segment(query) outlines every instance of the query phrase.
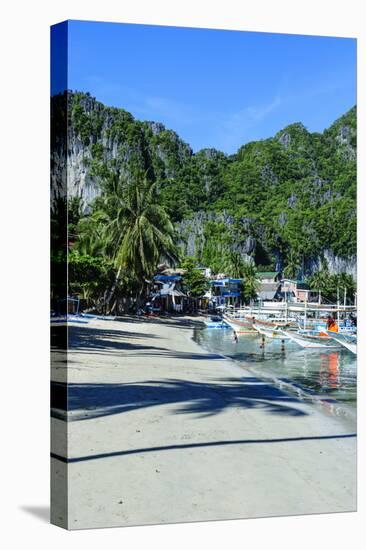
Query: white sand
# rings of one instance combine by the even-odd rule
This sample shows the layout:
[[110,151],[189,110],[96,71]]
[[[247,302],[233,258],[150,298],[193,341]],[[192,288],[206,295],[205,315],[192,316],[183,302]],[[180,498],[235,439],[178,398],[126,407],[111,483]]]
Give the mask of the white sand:
[[[131,322],[94,321],[71,329],[70,344],[76,348],[69,354],[68,377],[70,392],[68,459],[78,459],[67,466],[69,492],[67,525],[71,529],[302,514],[352,511],[356,509],[356,448],[355,427],[351,422],[326,413],[315,405],[301,401],[258,379],[236,363],[208,353],[191,340],[192,331],[187,320]],[[57,476],[66,475],[66,466],[56,459],[51,459]],[[53,380],[61,380],[64,366],[53,369]],[[66,451],[54,442],[53,453],[64,456]],[[64,426],[62,419],[53,418],[53,428]],[[54,517],[65,515],[66,510],[54,510]]]

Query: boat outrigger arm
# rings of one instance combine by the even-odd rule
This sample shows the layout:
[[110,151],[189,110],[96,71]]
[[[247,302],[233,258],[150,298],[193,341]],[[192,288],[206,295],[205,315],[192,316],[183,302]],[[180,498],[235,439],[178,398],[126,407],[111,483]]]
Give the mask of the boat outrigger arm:
[[315,335],[289,331],[284,330],[283,333],[286,335],[292,340],[304,348],[336,348],[340,346],[338,342],[332,339],[331,337]]
[[355,354],[357,354],[357,335],[353,334],[347,334],[336,332],[331,331],[327,331],[328,336],[329,336],[335,341],[350,351]]

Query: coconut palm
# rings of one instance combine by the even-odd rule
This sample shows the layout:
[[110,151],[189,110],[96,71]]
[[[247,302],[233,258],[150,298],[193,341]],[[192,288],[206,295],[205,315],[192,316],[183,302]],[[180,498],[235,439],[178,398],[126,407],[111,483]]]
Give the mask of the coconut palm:
[[225,256],[224,263],[224,271],[232,277],[239,279],[243,279],[242,286],[242,296],[245,302],[248,302],[256,297],[259,287],[259,281],[257,278],[257,271],[254,263],[249,261],[245,261],[240,253],[235,251],[228,251]]
[[260,287],[260,282],[257,276],[257,270],[255,264],[252,262],[248,262],[244,264],[243,277],[243,297],[245,302],[249,302],[257,297],[258,292]]
[[328,269],[320,269],[314,273],[313,273],[309,279],[309,285],[312,290],[320,292],[325,295],[329,294],[330,279],[330,275]]
[[115,266],[117,270],[115,283],[112,287],[106,300],[107,307],[113,296],[122,272],[139,281],[139,290],[137,294],[137,302],[141,297],[147,282],[153,275],[157,268],[159,261],[166,260],[170,263],[174,263],[178,258],[177,248],[174,242],[175,234],[173,226],[165,209],[159,202],[157,183],[151,183],[144,177],[136,177],[131,181],[126,183],[122,178],[113,175],[105,182],[103,200],[100,205],[106,213],[110,221],[106,227],[105,240],[105,250],[112,254]]
[[242,278],[245,265],[245,261],[244,261],[242,256],[238,251],[228,250],[224,255],[223,263],[222,266],[223,272],[230,276],[234,278]]
[[286,265],[284,269],[284,276],[287,278],[291,279],[295,279],[297,276],[301,267],[300,261],[298,256],[295,252],[291,251],[288,256],[286,261]]

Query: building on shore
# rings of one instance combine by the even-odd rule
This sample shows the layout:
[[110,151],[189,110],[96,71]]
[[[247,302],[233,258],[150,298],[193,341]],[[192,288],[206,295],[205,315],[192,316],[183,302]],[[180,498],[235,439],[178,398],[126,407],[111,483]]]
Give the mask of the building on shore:
[[318,302],[321,298],[321,297],[318,291],[314,291],[310,289],[309,285],[301,281],[285,278],[281,280],[281,293],[288,302],[300,303],[309,302]]
[[241,293],[242,279],[236,279],[225,277],[226,278],[210,280],[210,289],[207,294],[207,296],[212,307],[227,306],[239,307],[241,300]]
[[280,272],[258,272],[257,277],[259,281],[259,286],[257,294],[257,300],[261,302],[266,301],[282,301],[281,291]]
[[278,282],[279,284],[281,277],[281,273],[277,271],[269,271],[263,272],[259,271],[258,273],[257,271],[257,278],[259,279],[261,283],[266,284],[273,284]]
[[188,298],[182,289],[182,273],[170,270],[169,274],[162,273],[154,276],[150,297],[148,304],[153,312],[158,312],[163,311],[175,313],[183,313],[187,307]]

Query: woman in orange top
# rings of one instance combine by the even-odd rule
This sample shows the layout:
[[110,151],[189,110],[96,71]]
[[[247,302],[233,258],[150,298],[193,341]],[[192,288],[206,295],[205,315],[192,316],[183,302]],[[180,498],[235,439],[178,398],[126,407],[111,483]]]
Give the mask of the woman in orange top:
[[327,330],[330,331],[334,332],[338,332],[338,326],[336,322],[335,321],[332,316],[328,316],[327,323]]

